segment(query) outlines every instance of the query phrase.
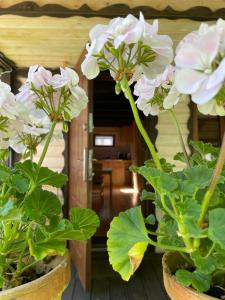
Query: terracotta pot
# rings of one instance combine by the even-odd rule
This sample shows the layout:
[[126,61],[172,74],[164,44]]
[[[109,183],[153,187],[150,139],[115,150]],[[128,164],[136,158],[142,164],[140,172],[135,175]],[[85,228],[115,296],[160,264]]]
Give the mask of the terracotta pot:
[[64,290],[67,286],[70,280],[70,257],[68,251],[62,258],[61,262],[51,271],[45,275],[29,283],[24,284],[15,288],[14,288],[0,292],[0,299],[3,300],[60,300]]
[[184,260],[180,254],[175,252],[170,252],[165,254],[164,254],[162,262],[163,268],[163,275],[164,285],[167,293],[172,300],[218,300],[218,298],[215,298],[202,293],[198,293],[198,292],[191,288],[188,288],[183,286],[177,282],[175,276],[173,275],[175,272],[177,268],[177,266],[184,264]]

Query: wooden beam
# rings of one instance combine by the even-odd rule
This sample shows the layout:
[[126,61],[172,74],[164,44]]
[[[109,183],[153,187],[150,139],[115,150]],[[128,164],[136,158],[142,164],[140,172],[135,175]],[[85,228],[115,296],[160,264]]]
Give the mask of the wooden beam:
[[168,5],[160,9],[160,6],[156,8],[153,4],[147,6],[145,2],[137,1],[137,4],[132,7],[129,6],[129,2],[125,4],[115,4],[114,0],[110,6],[108,1],[96,10],[86,4],[85,3],[81,6],[77,8],[69,8],[59,4],[46,4],[42,6],[41,5],[31,1],[23,1],[10,6],[2,6],[0,9],[0,15],[4,15],[9,14],[30,17],[50,16],[64,18],[74,16],[94,17],[98,16],[108,18],[112,18],[118,16],[125,16],[128,14],[132,14],[138,16],[140,11],[142,11],[146,18],[165,18],[174,19],[189,18],[193,20],[213,20],[224,17],[225,13],[224,5],[221,0],[219,7],[215,5],[216,9],[214,11],[213,7],[201,6],[202,1],[198,2],[199,5],[192,4],[191,7],[186,5],[186,9],[184,10],[174,8]]

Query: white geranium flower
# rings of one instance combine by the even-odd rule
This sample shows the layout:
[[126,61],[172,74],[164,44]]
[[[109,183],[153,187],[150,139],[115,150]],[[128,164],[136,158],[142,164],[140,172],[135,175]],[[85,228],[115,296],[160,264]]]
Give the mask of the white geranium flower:
[[[111,20],[108,25],[96,25],[90,32],[91,43],[87,45],[87,50],[88,52],[82,64],[81,68],[83,73],[88,79],[92,79],[98,76],[100,70],[104,70],[108,69],[115,80],[120,82],[124,73],[130,84],[140,78],[141,73],[143,73],[151,80],[164,71],[166,65],[170,64],[173,58],[172,41],[167,35],[158,35],[158,21],[154,21],[152,25],[146,23],[141,12],[139,19],[131,15],[124,18],[119,17]],[[122,57],[124,69],[121,69],[121,62],[118,57],[118,50],[120,53],[120,58]],[[142,60],[140,56],[140,52],[142,56]],[[139,48],[141,52],[137,51]]]
[[67,68],[60,68],[60,74],[55,74],[49,82],[50,86],[51,85],[55,88],[53,89],[58,89],[64,86],[72,87],[73,86],[77,85],[79,81],[79,78],[76,72],[70,68],[66,67]]
[[204,104],[200,105],[197,106],[200,113],[201,112],[203,114],[208,115],[221,116],[225,116],[225,107],[217,104],[217,103],[214,98],[208,102]]
[[174,74],[174,68],[170,65],[166,67],[163,73],[159,75],[154,79],[150,80],[144,75],[138,80],[134,88],[134,94],[139,97],[136,102],[138,108],[143,111],[143,112],[147,117],[149,114],[153,115],[157,115],[161,111],[166,109],[170,109],[177,104],[180,98],[180,93],[176,89],[174,85],[172,85]]
[[33,84],[36,88],[39,88],[43,86],[44,85],[48,85],[50,80],[52,79],[52,73],[48,70],[47,70],[42,66],[35,65],[30,67],[28,73],[28,77],[27,81],[29,84]]
[[29,147],[32,146],[36,148],[38,144],[42,142],[44,138],[48,133],[51,125],[51,123],[48,117],[43,110],[36,109],[31,111],[28,107],[26,115],[24,112],[18,116],[19,117],[15,120],[10,121],[9,130],[10,134],[9,139],[9,145],[15,152],[19,153],[23,153],[27,150],[29,150]]
[[86,108],[88,102],[88,98],[84,90],[78,86],[74,86],[71,90],[72,94],[70,98],[70,103],[68,107],[67,113],[70,115],[71,119],[78,116],[82,110]]
[[18,113],[17,109],[18,109],[17,103],[16,103],[14,94],[11,91],[11,89],[9,85],[5,83],[0,80],[0,115],[1,115],[10,119],[15,119]]
[[[225,74],[225,60],[224,56],[225,44],[224,40],[225,34],[225,26],[223,20],[218,20],[216,25],[212,25],[202,24],[197,32],[195,31],[187,35],[180,43],[177,48],[176,53],[175,61],[177,68],[175,79],[175,84],[177,89],[180,93],[192,95],[192,101],[201,106],[201,111],[212,111],[212,104],[211,100],[214,99],[221,89],[224,88]],[[213,107],[221,106],[225,105],[217,103]],[[206,105],[209,105],[209,109],[206,109]]]

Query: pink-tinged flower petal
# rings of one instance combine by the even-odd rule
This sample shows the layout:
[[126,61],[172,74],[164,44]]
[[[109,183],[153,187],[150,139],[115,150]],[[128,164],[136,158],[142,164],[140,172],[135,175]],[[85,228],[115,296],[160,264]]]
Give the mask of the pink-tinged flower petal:
[[220,40],[220,36],[217,34],[215,30],[207,32],[205,35],[199,37],[199,48],[200,48],[202,53],[206,54],[210,64],[212,63],[218,52]]
[[180,94],[177,90],[175,86],[172,86],[169,93],[168,94],[165,98],[163,102],[163,105],[164,109],[170,109],[177,104],[180,99]]
[[220,63],[218,67],[209,77],[209,79],[206,88],[209,89],[210,89],[221,83],[225,81],[225,58],[223,58],[223,59]]
[[32,67],[31,65],[28,71],[28,79],[32,78],[33,75],[37,70],[39,66],[37,65],[33,65]]
[[202,83],[204,81],[207,79],[207,75],[203,74],[205,73],[198,72],[194,70],[188,69],[180,69],[182,70],[177,70],[175,74],[175,85],[177,89],[180,93],[187,94],[191,94],[197,91]]
[[183,44],[182,48],[181,46],[175,57],[175,63],[177,67],[184,68],[192,69],[203,70],[205,69],[205,65],[203,62],[202,57],[202,53],[200,49],[191,44]]
[[81,69],[84,75],[89,79],[93,79],[98,76],[98,75],[100,71],[96,58],[95,58],[91,56],[87,56],[84,61],[83,61],[81,65]]
[[107,25],[98,24],[92,28],[89,33],[89,35],[92,42],[94,39],[98,39],[101,35],[105,33],[108,27]]
[[155,88],[155,87],[150,80],[148,80],[143,74],[140,79],[137,82],[134,87],[134,95],[138,96],[144,99],[150,99],[154,96]]
[[203,104],[214,98],[219,91],[222,86],[222,84],[220,84],[210,89],[207,89],[208,79],[203,82],[202,83],[198,89],[193,93],[192,94],[192,101],[196,103],[197,104]]

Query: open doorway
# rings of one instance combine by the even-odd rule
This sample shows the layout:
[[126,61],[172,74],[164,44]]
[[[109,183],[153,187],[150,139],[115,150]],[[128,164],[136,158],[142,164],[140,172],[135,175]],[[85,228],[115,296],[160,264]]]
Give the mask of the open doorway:
[[100,217],[101,221],[101,225],[93,239],[92,248],[97,249],[104,249],[106,246],[106,235],[111,221],[113,217],[118,215],[120,212],[140,204],[140,192],[143,186],[142,178],[139,178],[137,174],[130,172],[129,167],[132,165],[139,165],[143,164],[145,157],[145,147],[135,125],[133,115],[128,101],[121,92],[120,96],[115,94],[115,83],[108,72],[103,72],[93,81],[93,122],[94,126],[93,133],[93,170],[94,174],[92,184],[92,207]]

